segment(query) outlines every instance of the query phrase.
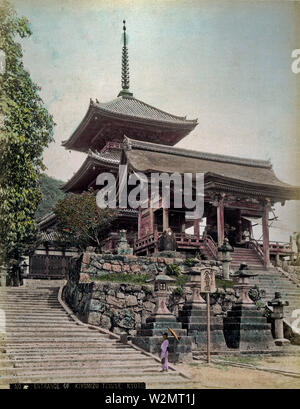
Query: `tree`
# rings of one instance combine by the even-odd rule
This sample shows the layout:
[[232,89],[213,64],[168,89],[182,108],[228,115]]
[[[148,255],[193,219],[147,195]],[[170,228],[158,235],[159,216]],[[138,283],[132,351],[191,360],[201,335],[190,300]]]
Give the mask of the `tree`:
[[42,217],[52,212],[57,202],[64,197],[64,193],[60,188],[61,185],[63,185],[63,182],[54,178],[50,177],[43,173],[40,177],[40,187],[42,195],[42,199],[35,214],[36,221]]
[[87,246],[91,246],[99,248],[102,240],[104,239],[108,232],[112,222],[118,214],[116,209],[105,208],[105,209],[98,207],[96,201],[96,192],[92,189],[91,189],[80,194],[68,194],[56,204],[54,211],[58,218],[58,230],[62,238],[61,241],[70,245],[85,250]]
[[10,269],[11,280],[13,285],[19,285],[19,266],[23,257],[34,240],[34,235],[36,227],[34,216],[42,195],[39,186],[39,178],[41,171],[45,169],[42,160],[42,152],[52,140],[54,122],[51,116],[47,111],[39,94],[40,89],[32,80],[29,74],[24,68],[22,61],[22,47],[16,40],[26,38],[32,35],[28,20],[24,17],[19,18],[9,2],[5,0],[0,3],[0,49],[4,51],[6,58],[6,65],[4,73],[0,75],[0,114],[3,119],[0,131],[0,244],[1,263],[5,263]]

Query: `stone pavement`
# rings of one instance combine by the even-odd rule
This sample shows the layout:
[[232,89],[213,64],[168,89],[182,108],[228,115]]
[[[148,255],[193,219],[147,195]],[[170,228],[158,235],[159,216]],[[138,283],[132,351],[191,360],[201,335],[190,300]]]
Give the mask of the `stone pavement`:
[[5,384],[23,382],[38,382],[42,383],[57,382],[63,383],[76,382],[145,382],[147,388],[186,388],[191,387],[191,382],[176,370],[170,368],[168,373],[160,373],[161,365],[153,356],[147,355],[131,346],[122,344],[116,339],[107,334],[91,329],[73,320],[58,300],[59,287],[63,282],[40,280],[26,280],[26,286],[15,288],[0,288],[0,323],[4,340],[4,346],[0,355],[0,382]]

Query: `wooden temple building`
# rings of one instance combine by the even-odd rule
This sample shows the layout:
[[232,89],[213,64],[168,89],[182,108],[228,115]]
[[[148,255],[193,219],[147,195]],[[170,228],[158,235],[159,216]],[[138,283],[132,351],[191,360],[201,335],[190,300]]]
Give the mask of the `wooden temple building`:
[[[276,176],[269,161],[241,158],[207,153],[173,147],[125,138],[123,145],[122,163],[127,165],[128,172],[143,172],[149,179],[153,172],[170,174],[199,173],[204,173],[204,212],[202,218],[187,222],[185,215],[186,208],[164,208],[162,204],[159,209],[140,209],[138,223],[138,239],[135,243],[135,254],[147,254],[157,251],[158,239],[162,232],[169,228],[175,233],[178,249],[188,254],[198,249],[205,253],[206,257],[218,259],[218,247],[222,245],[226,236],[234,247],[243,247],[255,252],[265,267],[270,266],[270,257],[291,255],[292,251],[289,243],[269,243],[269,214],[272,207],[275,203],[279,202],[283,205],[286,200],[300,199],[300,188],[296,188],[279,180]],[[263,242],[254,241],[251,220],[262,220],[262,228]],[[206,218],[206,229],[200,236],[200,223]],[[193,225],[193,234],[187,234],[185,230]],[[244,231],[249,231],[248,241],[244,237]]]
[[[119,216],[112,226],[112,231],[103,244],[103,249],[109,250],[116,247],[118,240],[118,231],[125,228],[128,233],[128,240],[137,255],[155,254],[160,235],[168,228],[172,229],[176,236],[178,250],[188,255],[200,251],[210,258],[218,258],[218,246],[222,245],[225,236],[229,237],[234,247],[242,247],[245,243],[243,232],[247,230],[250,236],[247,245],[257,256],[266,268],[270,263],[270,258],[292,255],[292,249],[288,243],[270,243],[268,222],[270,209],[277,201],[283,204],[287,200],[300,200],[300,190],[279,180],[276,176],[269,161],[250,159],[206,153],[173,147],[197,126],[197,119],[190,120],[183,116],[177,116],[163,111],[137,99],[129,89],[129,75],[127,40],[125,23],[123,29],[124,42],[122,52],[122,89],[114,100],[108,102],[90,101],[87,112],[81,122],[71,136],[62,144],[66,149],[83,152],[88,155],[81,167],[62,188],[67,193],[77,194],[92,187],[97,190],[96,179],[101,172],[110,172],[117,174],[120,163],[128,165],[128,172],[143,172],[148,175],[153,172],[204,174],[204,184],[205,190],[203,219],[207,220],[205,231],[200,234],[200,220],[190,221],[185,220],[185,209],[167,209],[162,206],[157,209],[120,209]],[[258,242],[253,238],[251,219],[262,219],[263,242]],[[192,229],[192,233],[187,234],[187,229]]]

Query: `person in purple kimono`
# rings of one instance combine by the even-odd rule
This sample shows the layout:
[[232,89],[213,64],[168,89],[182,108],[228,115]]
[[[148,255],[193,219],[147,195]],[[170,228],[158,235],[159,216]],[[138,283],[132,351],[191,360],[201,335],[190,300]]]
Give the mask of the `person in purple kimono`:
[[168,371],[168,347],[169,343],[168,338],[168,333],[164,333],[163,336],[163,341],[161,345],[161,352],[160,356],[161,360],[162,368],[161,372]]

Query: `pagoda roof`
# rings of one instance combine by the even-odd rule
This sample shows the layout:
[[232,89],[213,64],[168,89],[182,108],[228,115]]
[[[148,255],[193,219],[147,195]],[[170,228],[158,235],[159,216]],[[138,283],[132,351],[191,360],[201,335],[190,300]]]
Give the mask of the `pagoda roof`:
[[121,150],[111,150],[113,149],[102,152],[94,152],[90,150],[85,160],[79,169],[65,184],[60,187],[63,191],[67,192],[71,192],[78,193],[88,189],[95,180],[101,171],[109,169],[110,170],[114,169],[117,171],[120,160],[121,154]]
[[66,149],[71,149],[86,152],[90,149],[101,149],[112,135],[117,135],[121,140],[125,134],[136,139],[147,140],[151,142],[158,142],[169,145],[174,145],[194,129],[197,124],[197,119],[189,120],[184,117],[176,116],[156,108],[131,96],[121,96],[109,102],[96,102],[90,101],[90,105],[86,114],[79,125],[68,140],[61,142]]
[[100,109],[113,114],[120,115],[124,115],[132,117],[136,119],[147,120],[152,120],[164,123],[165,122],[175,124],[185,125],[189,124],[196,125],[198,120],[187,120],[186,117],[176,116],[156,108],[144,102],[133,97],[119,97],[107,103],[96,103],[96,106]]
[[295,187],[279,180],[275,174],[270,161],[252,159],[207,153],[172,147],[166,147],[162,145],[137,141],[129,138],[125,138],[124,143],[124,153],[129,169],[146,173],[154,172],[179,173],[204,173],[204,177],[205,189],[210,189],[243,193],[256,196],[271,197],[277,201],[288,199],[300,199],[300,187]]

